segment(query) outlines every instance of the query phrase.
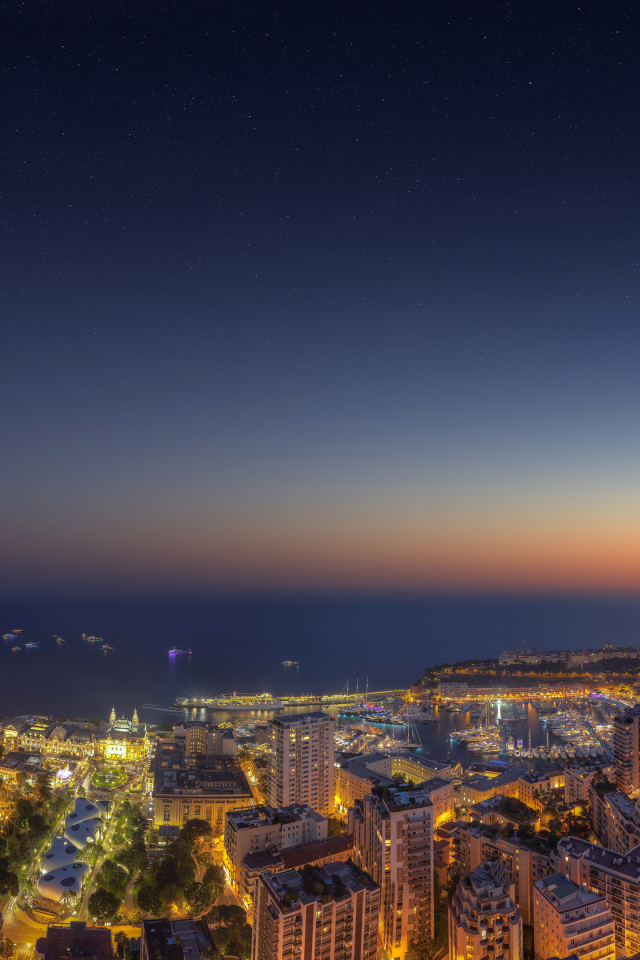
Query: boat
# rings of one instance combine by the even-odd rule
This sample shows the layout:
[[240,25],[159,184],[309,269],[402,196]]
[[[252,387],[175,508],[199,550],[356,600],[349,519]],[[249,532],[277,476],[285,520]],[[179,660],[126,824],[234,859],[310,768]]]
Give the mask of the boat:
[[16,646],[12,647],[12,652],[16,653],[18,652],[22,652],[22,648],[19,646]]
[[298,666],[300,662],[296,661],[286,660],[281,662],[284,667]]
[[59,646],[60,645],[66,642],[65,641],[62,637],[56,637],[56,642]]
[[92,635],[88,636],[84,634],[82,634],[84,640],[85,638],[88,642],[93,643],[98,642],[102,642],[102,638]]
[[36,643],[34,642],[29,642],[25,644],[25,648],[37,648],[40,646]]
[[172,648],[169,652],[169,656],[186,655],[191,655],[193,650],[185,650],[177,648]]
[[235,712],[242,711],[267,710],[282,710],[286,704],[267,693],[260,695],[233,695],[214,697],[177,697],[174,702],[174,706],[178,708],[189,708],[208,709],[214,711],[222,710]]
[[102,648],[104,652],[114,652],[116,648],[114,648],[108,644],[104,644]]
[[12,633],[5,633],[3,636],[3,640],[7,641],[10,640],[14,640],[16,639],[16,635]]

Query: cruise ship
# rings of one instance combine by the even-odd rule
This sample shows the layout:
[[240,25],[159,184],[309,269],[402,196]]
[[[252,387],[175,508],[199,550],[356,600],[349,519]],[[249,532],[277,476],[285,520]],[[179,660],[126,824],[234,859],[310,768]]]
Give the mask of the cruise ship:
[[284,705],[282,701],[275,699],[269,692],[258,696],[226,695],[218,697],[178,697],[175,701],[175,707],[192,708],[202,708],[212,710],[227,710],[235,712],[242,711],[283,709]]

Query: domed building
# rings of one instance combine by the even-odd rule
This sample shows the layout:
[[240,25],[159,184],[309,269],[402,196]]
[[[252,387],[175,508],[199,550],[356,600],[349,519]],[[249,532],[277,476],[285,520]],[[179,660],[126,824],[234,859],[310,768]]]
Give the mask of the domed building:
[[102,754],[105,759],[113,759],[129,761],[134,761],[147,758],[149,754],[150,740],[146,725],[140,724],[136,708],[130,721],[124,716],[116,719],[115,706],[111,711],[108,730],[102,742]]

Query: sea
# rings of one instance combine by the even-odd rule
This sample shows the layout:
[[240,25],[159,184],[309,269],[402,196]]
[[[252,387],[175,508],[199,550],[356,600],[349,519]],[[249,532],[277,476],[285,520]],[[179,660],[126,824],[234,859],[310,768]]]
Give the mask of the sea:
[[[503,649],[536,647],[543,650],[599,647],[606,643],[628,646],[640,643],[640,596],[358,595],[271,595],[234,596],[7,599],[0,602],[0,636],[21,629],[17,641],[0,641],[0,716],[51,715],[107,719],[113,706],[118,715],[131,716],[135,707],[142,721],[154,724],[171,722],[177,696],[210,696],[233,693],[303,694],[353,691],[401,689],[420,679],[426,667],[465,659],[497,657]],[[445,728],[455,721],[443,717],[443,723],[425,725],[425,751],[442,760]],[[98,636],[114,650],[104,653],[101,644],[82,640],[82,634]],[[170,648],[191,649],[191,655],[169,657]],[[538,726],[533,744],[545,742],[543,726]]]

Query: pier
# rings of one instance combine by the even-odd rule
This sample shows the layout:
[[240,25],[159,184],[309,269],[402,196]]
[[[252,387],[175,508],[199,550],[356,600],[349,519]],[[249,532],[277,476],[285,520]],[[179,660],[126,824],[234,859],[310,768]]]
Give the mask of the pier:
[[278,710],[290,707],[345,706],[362,703],[365,698],[367,702],[375,702],[395,697],[404,697],[407,693],[407,688],[391,690],[345,693],[318,695],[319,694],[289,695],[278,697],[267,694],[258,695],[252,694],[233,694],[214,697],[182,696],[175,699],[175,707],[188,709],[199,708],[214,710]]

